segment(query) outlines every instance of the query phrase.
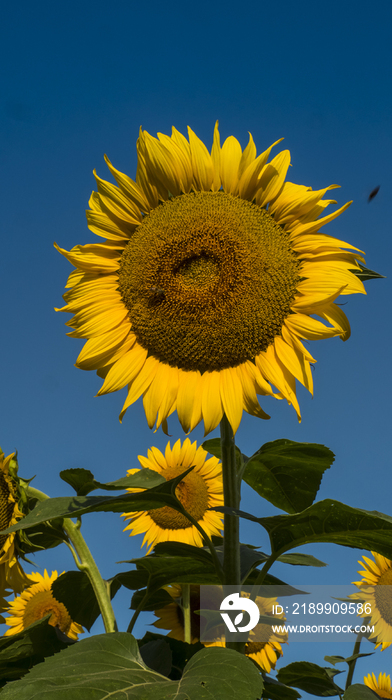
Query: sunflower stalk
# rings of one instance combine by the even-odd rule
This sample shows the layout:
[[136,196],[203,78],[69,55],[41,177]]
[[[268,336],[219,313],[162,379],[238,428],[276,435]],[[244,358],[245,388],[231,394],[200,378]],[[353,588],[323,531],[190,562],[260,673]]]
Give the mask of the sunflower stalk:
[[[223,480],[224,502],[225,507],[238,509],[240,502],[240,485],[237,474],[235,444],[233,431],[226,415],[224,413],[220,425],[222,472]],[[240,557],[239,526],[239,520],[238,516],[225,513],[224,522],[223,573],[224,585],[237,586],[240,592],[241,580]],[[242,642],[226,642],[226,646],[243,654],[246,645]]]
[[190,593],[190,584],[182,584],[182,606],[184,622],[184,640],[186,644],[191,644],[191,616]]
[[[80,523],[75,523],[69,518],[63,518],[63,528],[72,544],[77,557],[74,556],[75,562],[79,570],[84,572],[88,577],[94,591],[101,613],[106,633],[118,631],[113,609],[111,604],[108,584],[104,581],[85,541],[80,530]],[[28,486],[26,490],[27,496],[41,501],[49,499],[50,497],[37,489]]]

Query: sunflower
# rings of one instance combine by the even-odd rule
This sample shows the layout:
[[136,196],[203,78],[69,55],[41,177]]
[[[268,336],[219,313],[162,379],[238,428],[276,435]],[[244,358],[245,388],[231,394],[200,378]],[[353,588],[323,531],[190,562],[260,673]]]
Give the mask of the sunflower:
[[380,672],[377,680],[374,673],[370,674],[364,678],[364,684],[376,693],[379,697],[383,698],[387,698],[392,700],[392,692],[390,675],[383,674]]
[[66,306],[58,310],[75,314],[66,324],[74,329],[69,336],[88,339],[77,359],[76,367],[96,371],[104,381],[98,395],[129,388],[119,419],[141,395],[148,423],[167,430],[166,420],[175,410],[185,432],[191,431],[203,420],[206,434],[216,427],[225,413],[235,433],[244,411],[261,418],[270,418],[259,405],[257,395],[285,398],[301,416],[296,394],[296,379],[312,392],[310,363],[316,362],[302,341],[339,336],[345,341],[351,333],[348,320],[336,301],[340,294],[366,293],[362,283],[354,273],[363,259],[354,246],[319,232],[320,228],[341,214],[350,203],[320,218],[326,207],[334,201],[322,197],[337,184],[313,192],[311,187],[285,182],[291,154],[286,149],[267,162],[274,144],[257,157],[252,135],[244,151],[232,135],[220,146],[220,134],[216,123],[211,153],[190,128],[188,140],[173,127],[171,136],[158,133],[158,140],[140,129],[136,182],[115,168],[106,156],[106,163],[118,187],[96,176],[98,193],[93,191],[86,216],[90,230],[106,241],[73,248],[70,252],[55,246],[76,267],[67,280]]
[[[281,644],[287,642],[287,634],[277,634],[273,632],[271,626],[260,624],[250,632],[250,639],[245,646],[245,654],[252,659],[267,673],[275,667],[277,659],[283,654]],[[184,627],[182,607],[182,586],[175,584],[165,588],[174,599],[172,603],[159,610],[155,611],[155,615],[160,618],[153,623],[157,629],[170,629],[168,637],[184,641]],[[200,608],[200,586],[190,585],[191,626],[191,642],[196,643],[200,636],[200,616],[197,612]],[[256,601],[262,616],[271,614],[271,606],[278,601],[274,598],[263,599],[257,596]],[[204,643],[205,647],[218,646],[225,646],[225,639],[218,627],[218,637],[213,641]],[[219,610],[220,596],[219,602],[211,600],[211,610]],[[251,640],[260,636],[263,638],[267,637],[269,641],[261,642]]]
[[358,572],[364,577],[358,582],[353,582],[360,588],[360,592],[349,596],[364,603],[364,612],[359,616],[370,619],[370,625],[374,625],[374,632],[368,637],[376,641],[376,648],[381,645],[381,649],[384,650],[392,644],[392,561],[375,552],[372,552],[375,561],[363,555],[364,562],[358,561],[365,569]]
[[52,594],[51,585],[58,577],[57,571],[53,571],[50,577],[45,568],[44,577],[38,573],[32,572],[28,577],[30,585],[18,596],[13,601],[9,603],[8,611],[10,615],[6,620],[6,624],[10,627],[7,631],[4,636],[10,636],[21,632],[27,628],[32,624],[50,614],[49,624],[60,629],[66,635],[72,639],[77,640],[79,634],[84,632],[82,626],[72,621],[67,609],[64,604],[58,601]]
[[[0,531],[7,529],[18,522],[23,515],[18,506],[18,496],[16,482],[14,477],[17,471],[16,452],[5,458],[3,453],[0,448]],[[3,596],[8,585],[15,592],[21,592],[28,581],[18,560],[18,550],[16,537],[16,533],[0,535],[0,595]]]
[[[215,457],[207,458],[207,452],[186,437],[182,445],[179,439],[172,448],[167,444],[164,455],[155,447],[149,448],[147,457],[138,456],[141,465],[159,473],[168,481],[178,476],[192,466],[195,468],[176,486],[176,495],[184,507],[193,517],[208,535],[221,535],[223,515],[208,509],[224,505],[221,462]],[[181,541],[196,546],[203,546],[202,537],[194,525],[182,514],[168,506],[147,511],[124,513],[123,517],[130,521],[124,531],[130,530],[130,535],[145,533],[142,546],[147,542],[148,554],[156,543],[168,541]],[[127,490],[131,493],[143,492],[143,489],[133,488]],[[126,473],[130,475],[136,473],[139,469],[131,469]]]

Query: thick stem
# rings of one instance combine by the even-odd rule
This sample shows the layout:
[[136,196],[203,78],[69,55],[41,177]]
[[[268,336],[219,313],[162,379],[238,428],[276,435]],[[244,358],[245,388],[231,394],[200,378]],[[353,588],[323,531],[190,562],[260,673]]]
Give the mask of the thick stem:
[[[224,414],[220,424],[222,470],[223,480],[224,502],[225,507],[238,509],[240,501],[240,484],[238,478],[236,466],[236,459],[234,435],[230,424],[225,414]],[[223,568],[223,583],[227,585],[238,587],[240,593],[241,578],[240,561],[239,526],[239,517],[225,513],[224,522],[224,545]],[[226,646],[243,653],[245,646],[243,642],[226,642]]]
[[[236,463],[235,445],[233,431],[225,413],[220,424],[221,438],[221,451],[223,480],[224,502],[225,507],[238,509],[240,500],[240,491],[238,485]],[[240,585],[241,581],[240,566],[239,525],[239,520],[238,516],[226,514],[224,518],[224,556],[223,561],[224,579],[224,583],[228,585]]]
[[184,623],[184,640],[187,644],[191,644],[191,616],[190,593],[190,584],[182,584],[182,607]]
[[[92,586],[100,609],[106,633],[117,631],[117,626],[113,610],[111,604],[108,584],[104,581],[80,531],[80,523],[75,523],[69,518],[63,518],[63,528],[72,544],[78,558],[74,557],[79,570],[84,571],[87,575]],[[35,498],[40,501],[46,500],[50,497],[35,488],[28,486],[26,490],[28,497]]]

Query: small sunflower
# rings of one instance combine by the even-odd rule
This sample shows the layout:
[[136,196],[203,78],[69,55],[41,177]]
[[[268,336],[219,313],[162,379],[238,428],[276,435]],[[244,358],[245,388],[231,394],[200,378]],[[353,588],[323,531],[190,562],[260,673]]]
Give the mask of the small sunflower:
[[392,691],[390,675],[385,675],[387,674],[379,672],[378,681],[374,673],[368,674],[368,676],[364,677],[364,684],[376,693],[379,697],[388,699],[392,700]]
[[[19,510],[18,503],[18,494],[13,472],[17,470],[16,453],[14,453],[5,458],[3,453],[0,448],[0,531],[4,530],[15,524],[23,517],[23,513]],[[16,536],[15,532],[10,534],[0,535],[0,587],[1,595],[4,595],[5,588],[9,586],[14,592],[18,592],[22,591],[27,582],[26,577],[18,560],[18,550]]]
[[[360,600],[364,603],[364,611],[360,616],[364,618],[369,618],[369,624],[374,626],[374,631],[368,638],[376,641],[376,648],[381,645],[381,649],[384,650],[392,644],[392,561],[378,553],[372,552],[375,561],[363,555],[364,562],[358,561],[365,569],[358,572],[364,577],[358,582],[353,583],[360,588],[360,592],[354,594],[350,597]],[[365,609],[365,603],[371,612],[367,613]]]
[[[159,473],[168,481],[178,476],[192,466],[195,468],[176,486],[176,495],[184,507],[209,536],[221,534],[223,519],[223,515],[208,509],[224,505],[221,462],[215,457],[207,458],[208,453],[201,447],[197,447],[197,443],[186,438],[182,445],[179,439],[171,449],[169,441],[166,447],[164,456],[156,447],[149,448],[147,457],[139,456],[139,461],[144,468],[148,468]],[[157,542],[180,541],[196,546],[203,546],[202,537],[194,525],[183,515],[168,506],[147,511],[124,513],[123,517],[130,521],[124,531],[130,530],[130,535],[145,533],[142,546],[147,542],[148,554]],[[126,489],[131,493],[143,492],[143,488]],[[127,472],[128,475],[134,474],[138,469],[132,469]]]
[[43,576],[33,571],[28,577],[30,585],[18,596],[10,603],[7,612],[11,615],[6,619],[6,623],[11,628],[7,631],[4,636],[10,636],[21,632],[27,628],[32,624],[50,614],[49,624],[60,629],[66,635],[72,639],[77,640],[79,634],[84,632],[82,626],[77,623],[73,622],[64,604],[56,600],[52,594],[51,585],[58,577],[57,571],[53,571],[50,577],[45,569]]
[[129,388],[119,419],[141,395],[149,427],[167,427],[166,420],[175,410],[185,433],[193,430],[203,419],[206,434],[217,426],[225,413],[235,433],[244,411],[261,418],[270,418],[259,405],[257,395],[284,397],[301,416],[296,394],[296,379],[312,392],[311,363],[316,362],[302,341],[339,336],[345,341],[350,335],[349,322],[336,301],[340,294],[366,293],[357,275],[362,251],[343,241],[318,232],[320,228],[341,214],[350,203],[323,217],[324,209],[334,201],[322,197],[337,184],[313,192],[311,187],[285,182],[291,154],[286,149],[267,162],[274,144],[257,157],[252,135],[244,151],[232,135],[220,146],[220,133],[216,124],[211,153],[190,128],[188,140],[173,127],[171,136],[159,134],[157,139],[141,129],[137,144],[138,162],[135,182],[105,159],[118,187],[96,176],[98,192],[92,194],[87,213],[88,227],[105,242],[75,247],[69,252],[54,245],[76,269],[69,275],[64,307],[58,310],[75,314],[66,324],[74,329],[69,335],[87,340],[75,364],[84,370],[95,370],[104,381],[98,395]]
[[[287,642],[288,634],[277,634],[272,631],[272,626],[260,624],[250,633],[250,640],[245,646],[245,654],[259,665],[263,671],[268,672],[275,667],[277,659],[283,654],[281,644]],[[184,627],[182,605],[182,586],[175,584],[165,588],[174,599],[172,603],[154,613],[160,618],[153,623],[157,629],[170,629],[168,637],[184,641]],[[200,608],[200,586],[190,585],[191,626],[191,642],[196,644],[200,636],[200,615],[196,613]],[[264,599],[257,596],[256,601],[261,615],[271,615],[272,605],[278,602],[274,598]],[[205,647],[218,646],[225,646],[225,640],[223,635],[218,637],[213,641],[204,643]],[[268,637],[268,641],[264,642],[252,641],[252,637],[261,637]],[[219,608],[219,603],[212,601],[211,609],[215,611]]]

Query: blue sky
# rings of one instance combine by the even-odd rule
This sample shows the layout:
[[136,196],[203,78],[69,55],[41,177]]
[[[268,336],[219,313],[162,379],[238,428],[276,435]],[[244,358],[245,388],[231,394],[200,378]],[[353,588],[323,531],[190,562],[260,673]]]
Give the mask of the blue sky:
[[[210,148],[215,120],[219,118],[222,140],[233,133],[245,148],[250,130],[260,153],[281,136],[293,155],[289,179],[316,189],[336,182],[339,206],[352,199],[353,206],[324,230],[366,251],[368,265],[388,278],[367,283],[368,296],[345,297],[353,337],[344,345],[338,338],[311,344],[316,361],[314,398],[298,390],[303,419],[299,426],[294,411],[283,402],[265,399],[262,406],[272,416],[268,423],[246,415],[237,434],[237,444],[248,455],[266,442],[279,438],[324,443],[336,453],[335,465],[324,475],[319,498],[335,498],[353,506],[391,514],[390,405],[391,193],[391,67],[390,30],[392,15],[390,2],[289,2],[197,3],[76,2],[60,5],[38,0],[34,4],[23,1],[7,9],[1,44],[3,73],[0,110],[2,178],[1,361],[2,401],[0,443],[6,454],[18,449],[21,475],[36,475],[35,486],[54,496],[71,494],[57,474],[62,469],[79,466],[91,469],[101,482],[122,477],[153,444],[163,449],[168,438],[148,429],[140,401],[129,409],[121,426],[117,420],[124,398],[120,393],[94,399],[102,381],[94,373],[78,370],[73,366],[83,342],[66,337],[65,315],[56,313],[71,266],[53,249],[53,240],[66,249],[93,241],[83,213],[95,184],[91,170],[110,179],[102,156],[106,152],[117,169],[136,176],[136,141],[140,124],[152,134],[170,132],[172,125],[184,133],[188,124]],[[119,570],[115,562],[140,555],[140,538],[128,538],[117,515],[85,516],[82,530],[105,577]],[[293,582],[344,584],[357,579],[359,550],[322,545],[306,549],[328,563],[328,569],[302,569],[277,565],[272,572]],[[285,650],[284,663],[307,657],[322,665],[324,653],[349,653],[349,646],[314,645],[311,650],[294,645]],[[66,546],[35,557],[39,567],[70,569],[75,567]],[[357,681],[367,672],[392,671],[390,649],[358,663]],[[258,515],[277,512],[244,489],[244,505]],[[241,539],[268,548],[267,537],[254,526],[245,525]],[[116,608],[121,630],[128,626],[128,594],[120,591]],[[174,417],[168,425],[173,441],[184,435]],[[190,437],[201,443],[204,434],[199,426]],[[369,204],[367,195],[379,184],[380,192]]]

